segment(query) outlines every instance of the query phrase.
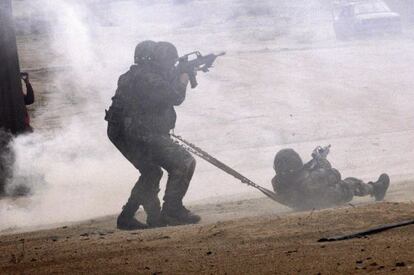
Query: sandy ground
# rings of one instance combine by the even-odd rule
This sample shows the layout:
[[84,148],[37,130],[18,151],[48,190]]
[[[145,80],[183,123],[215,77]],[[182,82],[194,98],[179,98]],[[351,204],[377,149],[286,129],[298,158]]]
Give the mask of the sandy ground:
[[320,238],[353,232],[386,223],[403,221],[414,218],[414,208],[412,203],[403,203],[389,202],[342,207],[335,209],[285,214],[268,213],[261,216],[240,218],[225,221],[208,222],[223,214],[239,216],[243,209],[261,209],[270,202],[261,199],[257,199],[216,205],[207,205],[192,209],[202,214],[206,221],[199,225],[181,226],[127,232],[114,229],[115,217],[111,216],[70,225],[63,225],[55,229],[0,236],[0,270],[2,274],[69,273],[118,274],[123,273],[148,274],[323,274],[381,273],[412,274],[414,265],[414,226],[409,226],[391,230],[364,238],[326,243],[317,242]]
[[[138,16],[137,28],[127,32],[124,25],[98,28],[92,33],[83,32],[66,4],[57,9],[65,24],[76,27],[74,32],[45,35],[25,35],[17,37],[22,68],[30,72],[37,98],[35,105],[29,108],[35,130],[34,138],[22,138],[17,145],[21,166],[45,175],[46,184],[35,186],[33,197],[0,201],[0,274],[71,273],[204,274],[295,274],[414,273],[413,226],[392,230],[366,238],[322,244],[316,241],[320,238],[414,218],[413,153],[410,149],[414,142],[412,76],[414,36],[406,33],[400,37],[341,42],[334,41],[329,21],[311,31],[298,26],[287,35],[279,35],[273,19],[256,24],[256,15],[232,14],[229,18],[224,7],[216,17],[200,20],[184,16],[213,3],[195,1],[172,10],[177,14],[182,13],[183,21],[163,16],[147,19],[168,4],[148,5]],[[228,51],[211,73],[199,76],[200,85],[197,90],[189,92],[185,103],[178,108],[177,132],[266,188],[274,174],[271,166],[275,152],[283,147],[294,147],[306,160],[315,145],[332,144],[330,159],[345,177],[354,176],[367,180],[375,179],[381,172],[388,172],[393,180],[385,203],[371,204],[369,198],[358,199],[341,208],[296,213],[267,199],[201,160],[186,198],[192,203],[191,209],[203,216],[203,222],[197,225],[124,232],[115,229],[115,216],[128,196],[137,173],[106,139],[103,113],[115,89],[117,77],[130,65],[132,51],[137,39],[146,38],[154,27],[157,33],[152,39],[175,41],[181,53],[196,49],[204,51]],[[114,12],[124,17],[124,11],[113,6]],[[92,52],[97,55],[83,63]],[[240,11],[239,1],[234,1]]]

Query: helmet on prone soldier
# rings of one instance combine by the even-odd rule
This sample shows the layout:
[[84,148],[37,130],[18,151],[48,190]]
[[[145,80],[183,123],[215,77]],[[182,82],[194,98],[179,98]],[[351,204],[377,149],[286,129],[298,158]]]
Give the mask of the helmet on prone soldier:
[[172,68],[175,64],[177,60],[178,56],[178,53],[176,48],[173,44],[169,42],[161,41],[162,42],[158,42],[155,48],[154,55],[154,59],[156,64],[162,69],[168,70]]
[[145,40],[145,41],[138,43],[135,49],[134,58],[134,63],[137,64],[141,64],[149,62],[153,60],[154,58],[154,54],[155,48],[157,44],[155,41],[149,40]]
[[283,149],[279,151],[276,155],[274,159],[274,169],[276,172],[276,174],[282,175],[286,175],[293,174],[297,172],[303,168],[303,162],[301,158],[297,152],[292,149],[288,148],[289,149]]

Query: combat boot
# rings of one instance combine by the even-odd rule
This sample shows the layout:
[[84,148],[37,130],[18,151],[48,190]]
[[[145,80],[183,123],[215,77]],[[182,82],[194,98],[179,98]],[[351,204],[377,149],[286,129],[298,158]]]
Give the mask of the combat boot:
[[157,197],[156,200],[153,200],[149,203],[144,204],[144,209],[147,215],[147,220],[146,218],[147,225],[151,228],[159,227],[163,227],[167,225],[164,221],[161,216],[160,202],[159,201]]
[[173,226],[177,225],[194,224],[198,223],[201,219],[202,218],[198,215],[192,213],[182,205],[180,205],[177,207],[169,207],[168,205],[164,204],[161,214],[162,219],[167,225],[171,225]]
[[135,211],[131,211],[128,206],[124,206],[122,211],[118,217],[117,220],[117,228],[121,230],[133,230],[144,229],[148,228],[148,226],[140,222],[134,217],[135,213]]
[[147,215],[147,220],[146,218],[147,225],[151,228],[159,227],[163,227],[167,225],[166,224],[161,217],[161,208],[160,201],[157,194],[158,194],[158,190],[154,193],[146,194],[145,199],[143,199],[143,204],[142,204]]
[[374,196],[376,201],[381,201],[384,199],[385,195],[390,183],[390,179],[388,175],[384,173],[385,174],[381,174],[377,181],[372,183],[373,182],[368,183],[372,185],[373,189],[371,196]]
[[167,224],[163,218],[162,219],[161,215],[153,216],[155,215],[148,215],[147,218],[147,223],[148,227],[152,228],[163,227],[167,226]]

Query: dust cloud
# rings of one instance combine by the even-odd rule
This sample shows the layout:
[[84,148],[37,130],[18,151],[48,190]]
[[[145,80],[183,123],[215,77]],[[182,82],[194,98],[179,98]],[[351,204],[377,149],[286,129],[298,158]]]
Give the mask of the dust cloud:
[[[410,164],[414,157],[405,147],[413,143],[413,126],[408,123],[414,118],[411,103],[414,99],[410,91],[413,81],[409,75],[414,61],[413,41],[403,37],[344,42],[336,41],[333,33],[329,1],[306,0],[252,1],[124,1],[14,0],[14,7],[22,67],[31,70],[39,103],[32,112],[35,133],[15,139],[13,145],[16,152],[15,176],[7,186],[11,189],[23,181],[30,186],[32,194],[26,198],[0,200],[0,229],[46,224],[84,219],[119,212],[139,174],[107,140],[104,113],[116,88],[117,78],[132,65],[134,45],[143,40],[170,41],[176,45],[180,54],[196,50],[206,53],[226,51],[227,55],[219,60],[209,74],[199,75],[199,88],[188,91],[186,101],[177,108],[178,118],[175,131],[260,184],[269,187],[273,175],[272,162],[276,151],[287,146],[296,148],[306,160],[316,145],[333,144],[331,160],[345,175],[373,179],[385,171],[399,179],[411,178],[414,173]],[[239,194],[261,195],[200,160],[185,201],[213,200]]]

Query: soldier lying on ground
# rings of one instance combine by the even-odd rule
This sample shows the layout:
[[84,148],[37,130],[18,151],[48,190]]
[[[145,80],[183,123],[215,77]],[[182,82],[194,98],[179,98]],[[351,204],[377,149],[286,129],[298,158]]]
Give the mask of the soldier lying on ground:
[[286,205],[291,208],[299,210],[315,209],[326,208],[343,204],[351,201],[354,196],[373,196],[377,202],[383,200],[386,192],[389,186],[390,180],[388,174],[381,174],[376,182],[370,182],[366,183],[359,179],[350,177],[341,180],[341,175],[338,170],[332,167],[326,157],[329,147],[322,148],[318,146],[312,154],[313,159],[304,165],[298,153],[291,149],[282,149],[276,155],[274,161],[274,167],[276,175],[272,180],[273,189],[279,195],[283,197]]

